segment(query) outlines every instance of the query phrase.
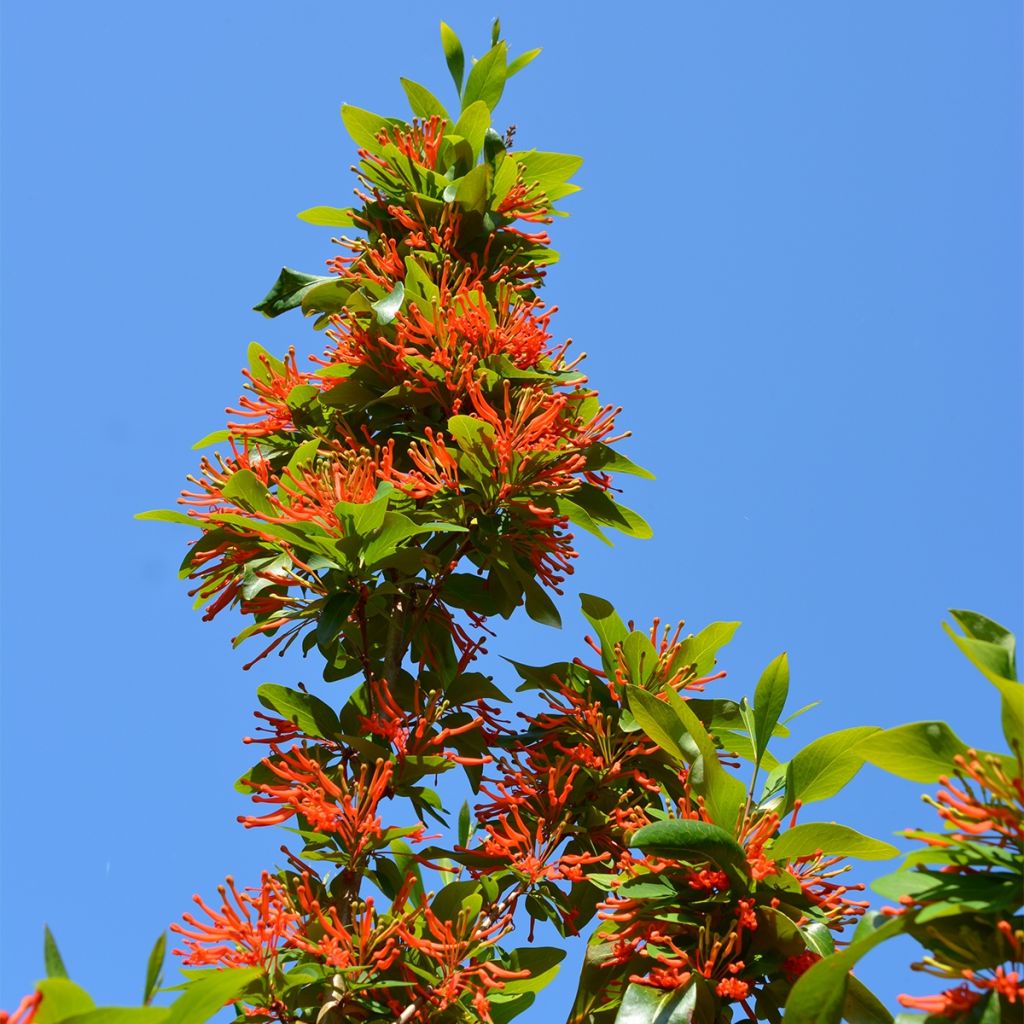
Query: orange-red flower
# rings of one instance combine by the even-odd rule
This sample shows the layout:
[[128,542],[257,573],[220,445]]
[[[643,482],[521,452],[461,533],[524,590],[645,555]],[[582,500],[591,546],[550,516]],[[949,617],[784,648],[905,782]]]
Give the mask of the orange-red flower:
[[283,886],[265,871],[259,889],[237,890],[232,878],[227,878],[227,887],[219,887],[222,904],[219,912],[207,905],[197,894],[193,900],[210,919],[209,923],[201,922],[191,913],[182,915],[188,928],[176,923],[169,927],[184,938],[185,950],[175,949],[174,954],[184,957],[184,964],[197,966],[216,965],[221,967],[262,966],[283,947],[288,946],[296,933],[299,916],[291,905]]
[[32,1024],[36,1012],[43,998],[42,993],[37,991],[24,997],[12,1013],[0,1010],[0,1024]]

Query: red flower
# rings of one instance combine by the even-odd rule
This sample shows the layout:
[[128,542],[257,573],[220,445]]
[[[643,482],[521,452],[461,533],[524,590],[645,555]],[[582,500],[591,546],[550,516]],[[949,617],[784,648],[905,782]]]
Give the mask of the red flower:
[[908,1008],[921,1010],[929,1015],[941,1016],[950,1019],[956,1019],[968,1013],[981,998],[981,994],[970,989],[965,983],[957,987],[946,990],[939,995],[923,997],[913,997],[906,995],[897,996],[900,1005]]
[[821,955],[811,950],[806,950],[801,953],[787,958],[783,963],[782,968],[787,980],[794,982],[812,966],[821,959]]
[[32,1024],[36,1012],[43,997],[42,992],[36,992],[23,998],[14,1012],[10,1013],[0,1010],[0,1024]]
[[[227,888],[219,887],[222,904],[220,912],[212,909],[197,895],[192,898],[210,919],[210,924],[200,922],[192,914],[184,914],[183,918],[190,930],[176,923],[169,928],[184,937],[187,950],[175,949],[174,954],[184,957],[185,965],[230,967],[263,965],[282,947],[291,943],[299,916],[291,906],[283,886],[265,871],[260,889],[237,890],[232,878],[227,878]],[[234,905],[228,900],[228,888]]]

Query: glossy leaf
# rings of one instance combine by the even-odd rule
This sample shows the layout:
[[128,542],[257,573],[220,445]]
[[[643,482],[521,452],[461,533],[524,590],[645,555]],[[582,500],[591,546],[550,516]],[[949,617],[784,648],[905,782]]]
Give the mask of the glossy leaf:
[[935,783],[940,776],[949,774],[953,769],[953,758],[966,752],[968,748],[944,722],[928,721],[907,724],[875,733],[857,745],[857,751],[865,760],[899,777],[922,783]]
[[189,982],[188,987],[170,1006],[170,1011],[162,1024],[203,1024],[212,1017],[226,1004],[235,1000],[255,981],[263,975],[263,967],[242,967],[211,970]]
[[674,857],[683,860],[710,860],[724,868],[732,868],[742,873],[746,871],[746,858],[743,850],[731,834],[719,826],[699,820],[687,819],[673,819],[651,823],[637,830],[630,839],[629,847],[662,856]]
[[772,857],[778,859],[791,859],[812,855],[819,850],[830,856],[856,857],[865,860],[876,860],[887,859],[897,855],[898,849],[890,844],[864,835],[846,826],[832,822],[801,824],[787,830],[773,842],[770,851]]
[[795,984],[786,1002],[785,1017],[787,1024],[836,1024],[841,1019],[846,1001],[850,971],[859,959],[880,943],[906,929],[909,918],[902,916],[890,920],[879,929],[835,955],[820,960],[801,976]]
[[402,281],[398,281],[388,295],[371,305],[372,309],[376,315],[377,323],[383,326],[389,324],[396,316],[404,300],[404,285]]
[[628,630],[610,602],[598,596],[586,594],[580,594],[581,609],[585,617],[595,630],[602,650],[602,661],[605,672],[613,675],[617,663],[614,654],[615,645],[621,643],[628,634]]
[[462,110],[466,109],[471,103],[482,100],[492,112],[502,96],[507,73],[507,45],[502,41],[493,47],[473,65],[470,70],[462,96]]
[[586,465],[588,470],[624,473],[651,480],[655,479],[654,474],[633,462],[620,452],[609,446],[599,442],[588,447],[586,453]]
[[710,624],[694,636],[689,637],[682,641],[676,661],[679,665],[694,664],[697,676],[703,676],[709,673],[714,666],[717,652],[730,642],[740,624],[739,622],[716,622]]
[[170,1009],[166,1007],[141,1006],[137,1007],[114,1007],[101,1007],[64,1019],[61,1024],[165,1024],[170,1014]]
[[403,77],[400,81],[407,96],[413,114],[417,117],[425,120],[435,115],[447,119],[448,115],[444,106],[438,98],[422,85]]
[[347,130],[352,138],[360,148],[373,152],[377,151],[380,147],[377,137],[380,132],[389,128],[392,121],[371,112],[345,103],[341,108],[341,116]]
[[968,637],[1004,648],[1009,669],[1006,677],[1012,680],[1017,680],[1015,669],[1015,635],[999,624],[979,613],[970,611],[952,609],[950,613]]
[[483,149],[485,137],[491,121],[490,110],[483,101],[479,100],[470,104],[464,109],[452,130],[453,134],[464,138],[470,145],[475,160]]
[[143,994],[143,1003],[148,1006],[157,992],[162,983],[163,968],[166,952],[166,933],[162,932],[156,941],[148,959]]
[[653,694],[634,686],[626,686],[626,697],[629,709],[645,734],[680,763],[685,763],[687,759],[679,740],[685,731],[678,717],[667,705]]
[[783,652],[774,659],[763,672],[754,694],[753,718],[754,730],[753,739],[758,762],[764,753],[774,730],[779,721],[788,696],[789,682],[789,670],[787,653]]
[[455,85],[457,93],[461,95],[465,60],[462,46],[455,32],[442,20],[440,27],[442,45],[447,65]]
[[847,988],[842,1010],[842,1018],[850,1024],[893,1024],[893,1016],[879,999],[855,975],[849,974],[847,982]]
[[558,974],[566,953],[564,949],[549,947],[523,947],[510,952],[507,963],[508,969],[515,971],[526,970],[530,972],[529,977],[521,979],[511,979],[504,982],[503,991],[507,993],[538,992],[549,984]]
[[697,981],[693,980],[683,988],[666,990],[633,982],[627,987],[614,1024],[691,1024],[697,997]]
[[560,629],[562,625],[561,617],[555,604],[545,589],[532,578],[523,579],[524,588],[525,608],[530,618],[539,623]]
[[269,318],[275,317],[289,310],[300,306],[306,293],[317,284],[334,280],[330,277],[306,274],[284,266],[269,293],[253,309]]
[[263,706],[276,713],[286,720],[295,724],[307,735],[324,738],[334,737],[339,732],[339,724],[337,716],[327,704],[312,694],[302,692],[272,683],[267,683],[260,686],[257,691],[257,696]]
[[315,206],[302,211],[297,214],[298,218],[308,223],[320,226],[339,227],[349,227],[356,225],[352,218],[353,210],[349,208],[339,208],[327,206]]
[[151,510],[135,514],[134,518],[147,521],[156,521],[172,523],[197,527],[201,525],[200,521],[181,512],[173,510]]
[[665,694],[668,703],[698,747],[701,757],[701,763],[695,763],[691,771],[691,777],[695,777],[694,788],[704,797],[705,807],[713,821],[730,831],[735,828],[738,816],[746,798],[746,787],[736,778],[727,772],[720,764],[717,751],[711,738],[694,712],[674,690],[666,690]]
[[510,62],[508,66],[506,78],[510,78],[524,68],[530,63],[542,52],[540,48],[536,48],[525,52]]
[[48,978],[68,978],[68,973],[53,935],[48,926],[44,925],[44,966]]
[[863,726],[841,730],[824,736],[814,741],[798,753],[788,765],[786,777],[786,810],[792,809],[796,799],[800,799],[804,804],[824,799],[837,793],[857,774],[864,760],[857,748],[860,741],[879,731],[875,726]]
[[56,1024],[70,1017],[85,1013],[95,1008],[95,1003],[86,991],[65,977],[50,977],[38,982],[36,988],[43,996],[34,1018],[34,1024]]

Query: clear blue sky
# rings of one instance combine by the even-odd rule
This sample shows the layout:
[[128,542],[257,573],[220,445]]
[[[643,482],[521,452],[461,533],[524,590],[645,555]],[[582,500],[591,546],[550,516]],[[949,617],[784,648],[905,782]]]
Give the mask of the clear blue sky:
[[[300,318],[268,322],[249,311],[284,264],[317,272],[331,233],[296,221],[300,208],[347,202],[353,153],[337,113],[342,100],[390,114],[405,111],[399,74],[447,90],[436,30],[443,16],[477,55],[486,48],[489,16],[499,12],[514,51],[543,45],[544,55],[509,86],[498,119],[518,124],[518,145],[584,154],[583,192],[565,203],[573,218],[555,225],[563,262],[549,278],[557,331],[588,352],[592,380],[636,433],[627,450],[659,476],[627,494],[656,528],[653,541],[585,546],[574,587],[612,597],[626,616],[743,620],[719,694],[750,694],[760,668],[782,648],[792,655],[795,706],[820,696],[823,707],[803,719],[802,741],[843,726],[948,717],[966,740],[998,745],[997,701],[938,629],[947,606],[977,608],[1017,629],[1022,624],[1021,355],[1021,7],[1017,0],[698,3],[437,3],[75,3],[8,3],[3,22],[3,926],[0,1005],[11,1007],[40,973],[42,922],[51,923],[73,975],[106,1003],[138,1000],[147,951],[160,930],[230,873],[248,883],[275,860],[279,835],[245,833],[233,820],[244,805],[230,785],[251,761],[242,744],[258,682],[316,681],[316,665],[273,661],[246,675],[227,641],[237,622],[200,623],[175,576],[187,531],[131,520],[136,510],[170,505],[195,460],[190,443],[222,423],[222,409],[236,399],[247,342],[312,351],[320,341]],[[841,800],[814,809],[880,836],[928,820],[917,789],[867,769]],[[491,649],[537,663],[578,652],[583,626],[569,595],[562,634],[515,619]],[[887,947],[861,971],[891,1005],[897,992],[931,990],[905,970],[913,947]],[[554,1021],[574,982],[569,971],[523,1021]]]

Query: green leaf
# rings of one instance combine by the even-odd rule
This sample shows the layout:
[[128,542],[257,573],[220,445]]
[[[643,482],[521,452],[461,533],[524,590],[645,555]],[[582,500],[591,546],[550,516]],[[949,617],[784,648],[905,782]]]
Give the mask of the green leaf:
[[829,822],[800,824],[788,830],[775,840],[770,848],[770,855],[776,859],[792,859],[811,855],[820,850],[828,856],[856,857],[865,860],[878,860],[887,859],[897,855],[898,849],[890,844],[864,835],[845,825]]
[[323,738],[332,738],[339,732],[339,724],[337,716],[327,704],[315,696],[272,683],[267,683],[260,686],[257,691],[258,698],[263,706],[277,713],[283,718],[295,724],[307,735]]
[[249,512],[272,513],[274,508],[269,499],[269,494],[267,488],[250,469],[240,469],[233,473],[221,489],[221,493],[235,504]]
[[555,604],[543,587],[532,578],[526,576],[523,581],[526,613],[536,622],[560,629],[562,625],[561,617]]
[[428,89],[417,83],[403,77],[400,81],[406,93],[412,111],[415,116],[425,120],[435,115],[448,119],[448,114],[443,104]]
[[319,226],[340,227],[356,226],[352,216],[354,211],[350,208],[339,208],[327,206],[315,206],[299,212],[296,217],[305,222]]
[[465,139],[471,146],[474,160],[478,157],[482,149],[486,133],[490,125],[490,110],[483,101],[478,100],[467,106],[462,112],[451,133]]
[[216,1014],[225,1004],[235,1001],[251,984],[264,974],[263,967],[244,967],[211,970],[193,979],[183,993],[171,1004],[169,1013],[163,1024],[202,1024]]
[[329,314],[339,312],[351,303],[355,294],[352,283],[347,280],[335,277],[323,279],[306,290],[303,295],[300,303],[303,313],[307,315],[316,312]]
[[456,34],[446,23],[442,21],[440,27],[442,45],[447,65],[454,81],[457,93],[461,95],[464,66],[464,55],[462,46]]
[[935,783],[940,776],[949,774],[954,768],[953,758],[966,752],[968,748],[945,722],[926,721],[907,724],[875,733],[858,744],[857,751],[865,760],[899,777],[922,783]]
[[566,950],[552,947],[526,947],[511,951],[506,962],[507,969],[515,971],[526,970],[530,972],[529,977],[521,979],[511,979],[504,982],[502,989],[504,993],[538,992],[549,984],[558,974],[561,962],[566,956]]
[[604,671],[613,677],[617,663],[614,652],[615,645],[624,641],[629,632],[610,602],[594,595],[580,594],[582,612],[595,631],[602,650],[602,660]]
[[470,70],[462,96],[462,109],[465,110],[471,103],[482,100],[492,112],[502,96],[507,73],[507,44],[502,40],[476,62]]
[[456,415],[449,418],[447,425],[447,433],[451,436],[462,451],[476,458],[482,467],[494,467],[493,453],[495,436],[493,427],[487,423],[469,415]]
[[672,708],[699,749],[701,757],[691,768],[691,778],[697,793],[703,795],[708,813],[714,822],[730,830],[734,829],[739,812],[746,799],[746,787],[736,778],[728,773],[721,765],[712,739],[694,712],[674,690],[665,690],[668,706]]
[[69,978],[68,973],[52,933],[48,926],[44,924],[44,964],[46,972],[48,978]]
[[626,691],[628,707],[639,725],[646,735],[680,763],[686,763],[688,759],[679,742],[685,731],[678,717],[666,703],[658,699],[655,695],[635,686],[627,686]]
[[352,138],[361,149],[365,149],[372,152],[377,151],[380,147],[377,137],[382,129],[388,129],[391,124],[390,120],[381,116],[354,106],[343,104],[341,108],[341,116],[347,130]]
[[530,63],[542,52],[540,48],[536,48],[525,52],[511,62],[507,68],[506,78],[510,78],[524,68]]
[[679,665],[693,664],[698,677],[704,676],[715,666],[717,652],[730,642],[740,624],[739,622],[715,622],[710,624],[697,634],[683,640],[674,662]]
[[642,539],[649,539],[652,535],[652,530],[648,523],[637,513],[611,498],[607,493],[592,485],[584,484],[569,495],[560,497],[562,502],[578,505],[584,509],[596,523],[614,528],[625,534]]
[[788,696],[789,682],[789,670],[787,653],[783,652],[772,661],[764,671],[755,690],[753,713],[754,734],[753,738],[758,764],[765,751],[772,733],[779,721]]
[[876,879],[870,886],[874,891],[892,900],[900,900],[904,895],[931,905],[916,914],[915,921],[922,922],[934,917],[970,911],[990,912],[1004,910],[1012,912],[1020,906],[1020,875],[1003,872],[981,872],[969,875],[933,870],[899,870]]
[[134,518],[139,520],[167,522],[171,523],[187,525],[194,527],[201,527],[201,521],[180,512],[173,510],[151,510],[135,514]]
[[596,471],[617,472],[636,476],[647,479],[654,480],[655,476],[647,470],[634,463],[620,452],[603,443],[599,442],[589,446],[586,450],[586,469]]
[[399,280],[389,294],[371,305],[371,309],[375,312],[378,325],[384,326],[393,320],[401,307],[404,297],[404,283]]
[[969,637],[1002,647],[1006,650],[1010,671],[1006,678],[1013,680],[1018,679],[1014,670],[1015,656],[1015,639],[1014,634],[999,624],[979,613],[965,610],[950,610],[951,615]]
[[743,849],[729,832],[718,826],[704,821],[689,819],[673,819],[655,822],[642,827],[632,835],[629,845],[660,856],[665,856],[686,860],[695,858],[712,861],[723,868],[731,868],[745,875],[747,862]]
[[493,167],[489,164],[484,163],[475,167],[459,181],[454,190],[454,198],[464,209],[482,214],[486,211],[488,198],[490,194],[493,177]]
[[231,438],[231,432],[225,429],[211,432],[192,445],[192,450],[199,450],[213,444],[222,443]]
[[527,183],[538,182],[546,193],[555,186],[563,184],[576,173],[583,163],[583,158],[579,156],[531,150],[514,154],[515,158],[524,168],[524,178]]
[[357,599],[356,593],[349,591],[333,593],[325,602],[317,623],[316,632],[316,641],[322,652],[337,638],[349,615],[355,606]]
[[800,799],[804,804],[825,799],[840,791],[859,771],[864,759],[857,747],[862,740],[880,730],[874,726],[861,726],[838,731],[819,738],[800,751],[787,766],[785,813],[793,808],[795,800]]
[[62,1024],[164,1024],[170,1013],[169,1008],[148,1006],[134,1007],[101,1007],[63,1019]]
[[284,266],[269,293],[253,309],[269,318],[275,317],[289,310],[300,306],[305,295],[311,288],[320,283],[335,280],[331,277],[306,274]]
[[622,643],[622,654],[630,682],[644,689],[650,683],[658,666],[658,653],[648,635],[642,632],[633,630]]
[[906,929],[909,916],[904,915],[890,920],[886,924],[860,941],[853,943],[840,953],[820,960],[801,976],[793,987],[787,1000],[785,1010],[785,1024],[837,1024],[843,1013],[849,982],[849,972],[860,958],[880,943]]
[[171,1012],[165,1007],[101,1007],[97,1009],[63,1019],[62,1024],[163,1024]]
[[697,999],[699,981],[694,977],[687,985],[679,989],[665,990],[635,982],[629,984],[613,1024],[688,1024],[695,1019],[695,1007]]
[[468,801],[464,801],[458,817],[458,845],[463,848],[467,847],[471,832],[471,828],[472,822],[470,809]]
[[34,1018],[34,1024],[56,1024],[74,1016],[85,1013],[95,1008],[95,1003],[86,991],[65,977],[51,977],[37,982],[36,988],[43,996]]
[[143,997],[143,1003],[148,1006],[162,983],[162,977],[166,948],[166,933],[162,932],[156,941],[148,959]]
[[880,1001],[858,978],[852,974],[848,976],[846,997],[843,1004],[842,1017],[851,1024],[893,1024],[893,1016]]

